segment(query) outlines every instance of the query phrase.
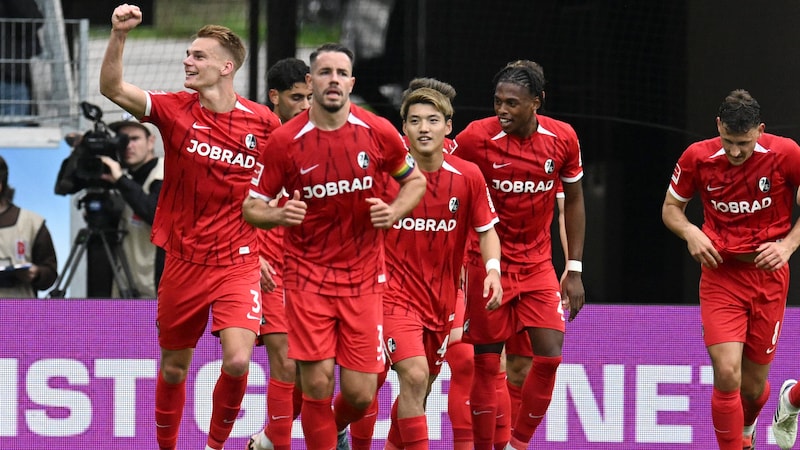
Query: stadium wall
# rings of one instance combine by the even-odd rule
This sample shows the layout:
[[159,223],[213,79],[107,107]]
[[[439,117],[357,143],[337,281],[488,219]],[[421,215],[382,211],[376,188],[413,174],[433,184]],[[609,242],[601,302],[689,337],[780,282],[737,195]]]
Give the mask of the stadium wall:
[[[156,302],[151,300],[1,300],[0,305],[0,334],[3,338],[0,358],[0,449],[59,448],[150,448],[155,444],[153,408],[158,356],[155,322]],[[650,450],[715,448],[710,415],[712,371],[702,340],[697,306],[587,305],[576,320],[567,325],[567,339],[550,410],[533,440],[534,448],[563,449],[623,449]],[[181,448],[202,448],[210,415],[210,397],[221,366],[221,351],[217,340],[207,334],[200,342],[187,383],[187,402],[180,435]],[[778,388],[784,379],[799,376],[793,358],[800,340],[800,309],[789,308],[770,379],[774,391],[758,422],[759,448],[775,448],[769,426]],[[249,436],[263,427],[268,368],[263,348],[255,349],[242,411],[226,447],[243,449]],[[446,396],[449,389],[449,370],[446,365],[428,400],[428,422],[432,449],[452,449],[450,426],[446,413]],[[390,403],[398,388],[396,378],[392,377],[381,392],[381,406],[373,448],[382,448],[388,430]],[[301,426],[297,420],[294,425],[294,448],[303,449]]]

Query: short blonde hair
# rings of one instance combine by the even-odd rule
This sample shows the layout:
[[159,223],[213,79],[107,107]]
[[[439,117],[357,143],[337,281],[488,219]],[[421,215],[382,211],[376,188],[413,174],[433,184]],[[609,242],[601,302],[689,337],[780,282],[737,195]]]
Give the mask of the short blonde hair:
[[216,40],[226,50],[231,54],[236,71],[243,65],[246,55],[246,49],[241,38],[230,29],[224,26],[218,25],[205,25],[196,33],[195,38],[210,38]]
[[416,104],[431,104],[437,111],[441,112],[446,120],[450,120],[454,114],[454,110],[448,97],[440,91],[432,88],[424,87],[412,91],[405,95],[400,111],[402,120],[405,121],[410,106]]

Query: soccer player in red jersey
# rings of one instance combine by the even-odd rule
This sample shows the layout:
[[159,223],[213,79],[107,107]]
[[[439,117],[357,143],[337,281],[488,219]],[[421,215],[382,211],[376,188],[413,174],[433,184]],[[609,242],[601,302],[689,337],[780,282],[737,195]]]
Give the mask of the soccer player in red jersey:
[[[413,211],[390,228],[386,237],[386,250],[388,286],[384,299],[384,335],[389,361],[399,378],[400,391],[392,411],[392,423],[387,448],[428,449],[428,432],[425,414],[425,398],[442,365],[453,320],[462,264],[469,235],[474,232],[479,235],[479,252],[486,267],[481,288],[485,305],[493,309],[499,306],[502,295],[499,270],[500,242],[494,229],[497,219],[482,175],[477,166],[442,151],[445,137],[452,129],[453,110],[448,98],[436,89],[420,88],[407,95],[401,107],[404,133],[409,137],[410,152],[427,179],[427,193]],[[390,185],[389,196],[397,189]]]
[[[502,267],[503,303],[497,310],[487,310],[481,291],[483,265],[479,256],[472,251],[467,266],[466,288],[467,306],[464,340],[473,344],[475,352],[473,384],[470,397],[475,450],[490,449],[495,428],[497,404],[495,392],[495,381],[500,368],[500,355],[506,341],[522,328],[526,330],[533,349],[532,366],[522,386],[522,401],[509,444],[514,449],[524,449],[544,416],[551,399],[557,369],[560,363],[565,327],[564,308],[573,320],[584,304],[584,290],[581,277],[585,222],[581,180],[583,175],[578,139],[572,127],[565,123],[537,113],[544,100],[544,75],[540,66],[530,61],[517,61],[508,64],[495,75],[494,116],[472,122],[456,138],[454,154],[477,164],[484,175],[500,219],[496,228],[502,244]],[[555,205],[557,179],[563,182],[565,197],[565,225],[569,249],[568,274],[560,286],[552,263],[550,225]]]
[[[515,423],[522,400],[522,387],[532,364],[533,354],[529,337],[525,331],[521,331],[505,342],[506,359],[507,388],[511,404],[511,423]],[[567,261],[569,257],[566,236],[564,210],[564,193],[561,181],[556,180],[556,212],[557,216],[556,220],[558,227],[560,243],[563,251],[564,261]],[[568,270],[563,270],[560,280],[563,281],[568,275]]]
[[[292,422],[299,415],[302,400],[300,389],[295,389],[296,377],[296,363],[288,355],[288,330],[283,299],[283,227],[277,227],[269,230],[259,229],[262,279],[262,306],[264,319],[260,329],[260,340],[267,352],[269,363],[269,383],[267,393],[267,425],[263,430],[251,437],[247,450],[290,450]],[[308,108],[311,100],[311,90],[306,79],[309,69],[305,62],[296,58],[285,58],[276,62],[267,72],[268,96],[281,122],[285,123]]]
[[160,370],[156,386],[155,414],[158,444],[161,449],[175,449],[185,398],[185,381],[195,347],[207,324],[209,312],[213,310],[212,333],[219,336],[223,354],[221,374],[214,388],[207,449],[222,449],[237,417],[246,387],[249,364],[253,346],[262,316],[259,280],[258,244],[255,229],[242,219],[241,202],[260,171],[260,155],[272,130],[280,126],[276,115],[264,106],[241,97],[234,92],[233,79],[245,58],[245,49],[241,39],[224,26],[208,25],[199,30],[184,59],[185,87],[196,92],[145,91],[123,80],[123,49],[127,34],[142,21],[142,11],[136,6],[124,4],[115,9],[112,16],[112,30],[101,69],[100,86],[101,93],[139,119],[155,124],[160,130],[165,143],[165,174],[152,231],[152,241],[166,251],[165,267],[158,292],[157,322],[161,352]]
[[[720,450],[754,448],[753,435],[758,415],[769,396],[768,374],[781,329],[789,283],[789,268],[787,262],[800,243],[800,227],[791,223],[795,192],[800,183],[800,148],[793,140],[766,133],[760,117],[760,105],[746,90],[734,90],[721,103],[716,121],[719,136],[690,145],[677,161],[662,208],[662,218],[668,229],[687,242],[688,251],[701,266],[699,298],[704,341],[713,365],[714,380],[711,401],[712,420]],[[704,221],[702,227],[691,224],[685,213],[686,205],[696,193],[702,202]]]
[[[264,171],[257,186],[253,188],[243,207],[246,219],[259,227],[285,226],[284,287],[289,333],[289,357],[299,362],[303,397],[301,417],[307,448],[328,450],[337,445],[337,431],[343,433],[349,423],[361,417],[374,398],[377,386],[377,374],[383,371],[385,360],[382,331],[382,294],[386,280],[383,246],[384,231],[412,210],[425,192],[425,178],[408,155],[399,135],[389,122],[351,103],[350,96],[355,80],[352,74],[353,53],[341,44],[326,44],[313,51],[310,60],[311,108],[280,127],[270,138],[264,157]],[[396,198],[389,204],[380,199],[386,188],[386,174],[395,178],[401,187]],[[340,365],[340,391],[331,410],[335,364]],[[284,205],[269,203],[284,189],[290,194]]]

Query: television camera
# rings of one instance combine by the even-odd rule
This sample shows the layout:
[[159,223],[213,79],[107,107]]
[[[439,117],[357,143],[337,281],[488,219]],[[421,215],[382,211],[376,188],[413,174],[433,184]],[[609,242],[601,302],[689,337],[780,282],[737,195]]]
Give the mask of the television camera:
[[125,236],[125,232],[118,229],[118,223],[125,205],[122,195],[108,182],[103,179],[103,175],[110,172],[99,156],[105,156],[120,162],[119,153],[125,150],[130,140],[123,134],[112,134],[102,118],[102,111],[98,106],[84,101],[79,104],[83,115],[94,122],[93,128],[81,136],[65,138],[73,148],[72,153],[62,163],[56,180],[55,194],[64,195],[81,193],[76,204],[78,209],[84,209],[83,218],[88,226],[81,229],[76,236],[65,266],[56,281],[55,287],[50,293],[51,298],[61,298],[65,295],[80,259],[93,242],[97,242],[101,247],[121,295],[125,298],[134,298],[138,295],[133,283],[129,264],[122,248],[119,244]]

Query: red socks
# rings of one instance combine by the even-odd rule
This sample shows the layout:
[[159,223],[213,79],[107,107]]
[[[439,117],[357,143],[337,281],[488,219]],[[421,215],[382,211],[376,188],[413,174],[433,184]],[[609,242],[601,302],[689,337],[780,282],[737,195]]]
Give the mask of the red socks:
[[534,356],[532,366],[522,386],[522,401],[518,416],[512,432],[512,438],[522,442],[529,442],[534,432],[543,419],[552,398],[552,392],[555,384],[556,372],[561,360],[561,356],[553,357]]
[[496,377],[500,370],[500,354],[495,353],[474,354],[474,372],[470,395],[471,413],[474,446],[475,450],[492,450],[493,446],[497,408]]
[[800,407],[800,383],[796,383],[789,391],[788,397],[791,404],[796,407]]
[[711,402],[712,418],[714,429],[720,450],[740,450],[742,447],[742,431],[744,423],[741,398],[739,390],[728,392],[723,392],[713,387]]
[[427,450],[429,446],[427,421],[425,415],[406,418],[397,419],[398,428],[405,450]]
[[497,411],[494,438],[494,445],[495,449],[504,449],[510,438],[511,429],[511,402],[507,385],[505,372],[497,373],[496,381]]
[[301,418],[306,444],[307,450],[328,450],[336,447],[337,441],[337,431],[333,411],[331,408],[331,397],[318,400],[310,398],[304,395],[302,407]]
[[755,401],[751,402],[742,397],[742,402],[744,425],[753,425],[758,417],[763,407],[769,399],[771,389],[769,381],[766,381],[764,390],[760,396]]
[[155,404],[156,436],[160,450],[173,450],[176,448],[179,429],[185,402],[186,395],[185,386],[185,380],[176,384],[169,384],[163,379],[163,375],[159,369],[156,385]]
[[446,358],[451,371],[451,375],[448,393],[448,414],[452,427],[455,449],[459,450],[460,443],[467,443],[467,450],[472,450],[472,425],[469,398],[473,375],[473,346],[465,343],[460,343],[447,348]]
[[295,389],[295,384],[281,381],[274,379],[270,379],[269,382],[267,396],[267,411],[268,415],[265,433],[272,443],[276,450],[291,450],[291,433],[294,416],[294,406],[293,401]]
[[377,420],[377,416],[379,410],[378,395],[376,395],[369,407],[366,410],[362,418],[354,422],[350,423],[350,434],[352,446],[352,450],[369,450],[371,447],[375,424]]
[[208,447],[222,449],[232,429],[239,412],[241,404],[247,385],[247,373],[241,376],[237,377],[232,376],[221,370],[221,374],[216,383],[212,397],[212,414],[207,442]]

